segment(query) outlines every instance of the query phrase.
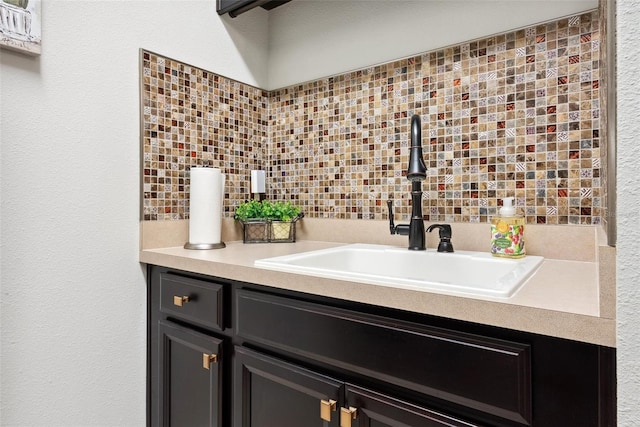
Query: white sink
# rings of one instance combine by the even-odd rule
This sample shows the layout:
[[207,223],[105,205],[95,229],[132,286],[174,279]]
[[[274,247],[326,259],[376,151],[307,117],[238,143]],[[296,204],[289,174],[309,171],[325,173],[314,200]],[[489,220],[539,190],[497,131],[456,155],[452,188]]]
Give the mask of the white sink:
[[416,251],[391,246],[362,244],[353,244],[339,247],[296,254],[256,260],[254,266],[267,269],[365,283],[420,290],[436,290],[457,293],[505,298],[510,298],[536,270],[545,258],[538,256],[529,256],[519,259],[496,258],[488,253],[464,251],[457,251],[453,253],[439,253],[434,250]]

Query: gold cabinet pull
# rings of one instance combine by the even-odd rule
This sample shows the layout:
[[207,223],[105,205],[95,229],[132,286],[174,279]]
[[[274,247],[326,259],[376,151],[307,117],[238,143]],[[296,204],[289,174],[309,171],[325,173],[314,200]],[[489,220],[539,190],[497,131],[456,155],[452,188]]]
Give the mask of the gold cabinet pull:
[[331,413],[332,411],[336,411],[336,405],[337,401],[335,400],[330,399],[328,400],[321,400],[320,403],[320,415],[321,419],[322,419],[329,422],[331,421]]
[[204,353],[203,352],[202,357],[203,368],[209,370],[210,368],[210,364],[213,363],[217,363],[217,354],[210,354]]
[[175,296],[174,295],[173,300],[174,305],[182,307],[184,303],[185,304],[188,303],[190,300],[189,296]]
[[352,420],[355,420],[357,417],[357,409],[353,407],[346,408],[342,407],[344,408],[341,408],[340,421],[340,427],[351,427],[352,425]]

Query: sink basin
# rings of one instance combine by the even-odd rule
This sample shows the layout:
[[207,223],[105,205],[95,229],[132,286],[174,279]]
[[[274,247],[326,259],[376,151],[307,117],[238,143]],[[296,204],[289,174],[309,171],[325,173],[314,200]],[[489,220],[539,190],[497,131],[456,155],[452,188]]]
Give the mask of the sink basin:
[[439,253],[434,250],[416,251],[391,246],[362,244],[352,244],[333,248],[257,260],[255,262],[256,267],[280,271],[349,281],[419,290],[431,290],[503,298],[510,298],[536,270],[545,258],[538,256],[529,256],[519,259],[496,258],[488,253],[464,251],[457,251],[453,253]]

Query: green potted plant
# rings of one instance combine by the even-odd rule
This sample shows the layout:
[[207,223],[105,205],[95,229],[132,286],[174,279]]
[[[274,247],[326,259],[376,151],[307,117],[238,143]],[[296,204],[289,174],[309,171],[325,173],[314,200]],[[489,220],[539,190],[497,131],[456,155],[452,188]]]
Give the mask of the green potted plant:
[[301,215],[300,207],[293,205],[290,201],[282,202],[275,201],[267,204],[264,208],[264,212],[271,221],[271,236],[272,240],[289,241],[295,241],[295,239],[292,235],[292,226],[295,227],[295,222]]
[[249,200],[244,202],[237,206],[235,212],[234,219],[244,222],[251,220],[262,219],[268,218],[264,214],[263,203],[257,200]]
[[263,242],[267,242],[269,237],[269,232],[267,219],[264,213],[263,204],[257,200],[249,200],[242,203],[236,207],[234,219],[241,222],[243,227],[243,243]]
[[291,242],[295,241],[295,227],[292,231],[291,227],[302,215],[300,207],[294,205],[288,201],[267,201],[249,200],[242,203],[236,207],[234,218],[242,223],[244,228],[244,234],[243,239],[244,243],[277,241],[282,242]]
[[290,201],[282,202],[278,201],[270,202],[266,200],[262,202],[263,207],[263,213],[266,218],[277,221],[285,221],[289,222],[295,219],[299,216],[301,211],[299,207],[294,205]]

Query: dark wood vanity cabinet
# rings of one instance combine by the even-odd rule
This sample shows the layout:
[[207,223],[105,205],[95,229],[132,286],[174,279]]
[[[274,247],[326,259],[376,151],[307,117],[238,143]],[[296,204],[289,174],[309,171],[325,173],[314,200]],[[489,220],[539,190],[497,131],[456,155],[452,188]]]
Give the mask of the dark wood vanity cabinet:
[[317,427],[389,427],[472,426],[615,427],[615,351],[610,348],[515,331],[226,280],[149,266],[149,375],[148,424],[152,426]]

